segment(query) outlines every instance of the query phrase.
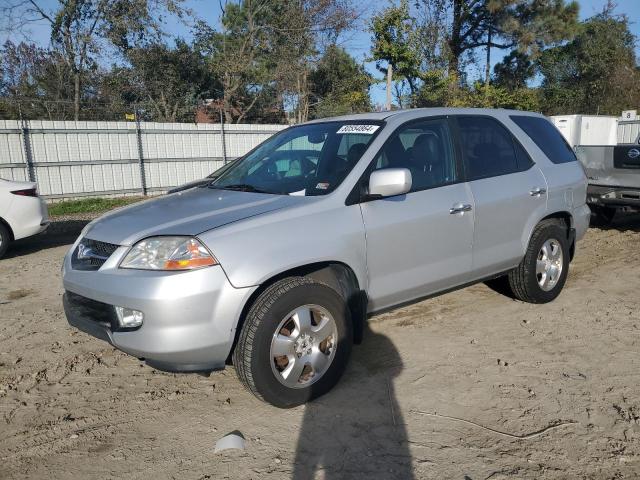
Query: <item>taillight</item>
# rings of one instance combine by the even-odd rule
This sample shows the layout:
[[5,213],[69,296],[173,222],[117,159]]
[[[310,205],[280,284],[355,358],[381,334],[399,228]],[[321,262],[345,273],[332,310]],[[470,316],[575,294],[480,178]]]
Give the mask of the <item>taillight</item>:
[[38,196],[36,188],[29,188],[31,189],[26,189],[11,191],[12,194],[17,195],[31,197],[36,197]]

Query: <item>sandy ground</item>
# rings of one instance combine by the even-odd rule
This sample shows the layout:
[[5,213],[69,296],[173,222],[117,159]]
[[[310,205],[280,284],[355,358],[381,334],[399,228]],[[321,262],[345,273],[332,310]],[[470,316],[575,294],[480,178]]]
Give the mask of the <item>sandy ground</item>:
[[[20,243],[0,265],[0,478],[256,479],[417,478],[485,479],[512,478],[630,478],[640,476],[640,219],[633,218],[607,230],[591,229],[578,249],[564,293],[551,305],[535,306],[513,301],[481,284],[373,318],[363,345],[356,347],[345,377],[334,391],[308,406],[281,411],[259,402],[241,387],[232,368],[209,376],[161,373],[68,326],[61,307],[60,262],[73,237],[54,233]],[[214,444],[220,437],[237,429],[247,438],[246,450],[214,454]]]

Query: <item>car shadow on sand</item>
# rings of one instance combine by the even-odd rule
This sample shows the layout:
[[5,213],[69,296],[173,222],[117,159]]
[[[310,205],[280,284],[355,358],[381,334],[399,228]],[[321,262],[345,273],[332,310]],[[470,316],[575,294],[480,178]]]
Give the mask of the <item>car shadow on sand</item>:
[[18,240],[10,244],[8,251],[3,258],[15,258],[31,254],[35,252],[51,248],[72,244],[76,239],[82,230],[89,222],[89,220],[75,220],[53,220],[46,231],[37,235]]
[[401,358],[393,343],[385,336],[366,329],[362,345],[354,347],[350,366],[338,386],[322,397],[306,405],[298,441],[292,477],[293,480],[308,480],[316,478],[335,479],[414,479],[405,423],[395,397],[394,380],[402,370]]

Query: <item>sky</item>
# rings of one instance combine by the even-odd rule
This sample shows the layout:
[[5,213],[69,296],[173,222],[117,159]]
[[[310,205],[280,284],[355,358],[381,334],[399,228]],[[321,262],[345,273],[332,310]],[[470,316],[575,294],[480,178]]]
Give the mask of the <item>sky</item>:
[[[370,49],[371,35],[367,30],[368,19],[375,13],[389,4],[388,0],[374,0],[370,2],[354,2],[358,5],[368,5],[368,10],[363,13],[361,21],[355,26],[354,31],[347,34],[341,43],[344,48],[359,61],[364,62],[367,69],[376,78],[382,80],[382,75],[376,70],[374,62],[366,62]],[[203,19],[208,23],[214,26],[218,25],[220,14],[220,2],[216,0],[186,0],[186,6],[192,10],[195,16]],[[640,39],[640,0],[616,0],[617,7],[616,12],[620,14],[626,14],[630,20],[630,30]],[[191,18],[185,23],[169,18],[165,24],[165,29],[169,35],[182,37],[187,40],[191,38],[190,28]],[[44,46],[49,44],[49,28],[47,24],[34,24],[25,35],[26,39]],[[578,0],[580,7],[580,18],[585,19],[601,11],[608,0]],[[371,96],[374,103],[383,104],[385,100],[385,86],[381,83],[373,86],[371,92]],[[10,38],[15,41],[23,40],[19,35],[0,32],[0,43]],[[492,58],[494,64],[501,60],[504,52],[498,51],[492,52]],[[57,0],[42,0],[43,5],[53,7],[57,4]],[[471,76],[476,78],[480,76],[480,72],[472,72]],[[635,49],[640,58],[640,41]],[[0,0],[0,4],[7,2],[11,0]]]

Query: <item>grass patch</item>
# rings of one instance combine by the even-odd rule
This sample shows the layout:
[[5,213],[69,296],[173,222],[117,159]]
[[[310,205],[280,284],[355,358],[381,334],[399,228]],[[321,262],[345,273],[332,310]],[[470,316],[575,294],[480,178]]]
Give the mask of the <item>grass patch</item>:
[[95,198],[88,198],[73,200],[62,201],[48,205],[49,214],[53,217],[58,216],[86,213],[99,213],[141,201],[145,197],[124,197],[102,198],[97,197]]

